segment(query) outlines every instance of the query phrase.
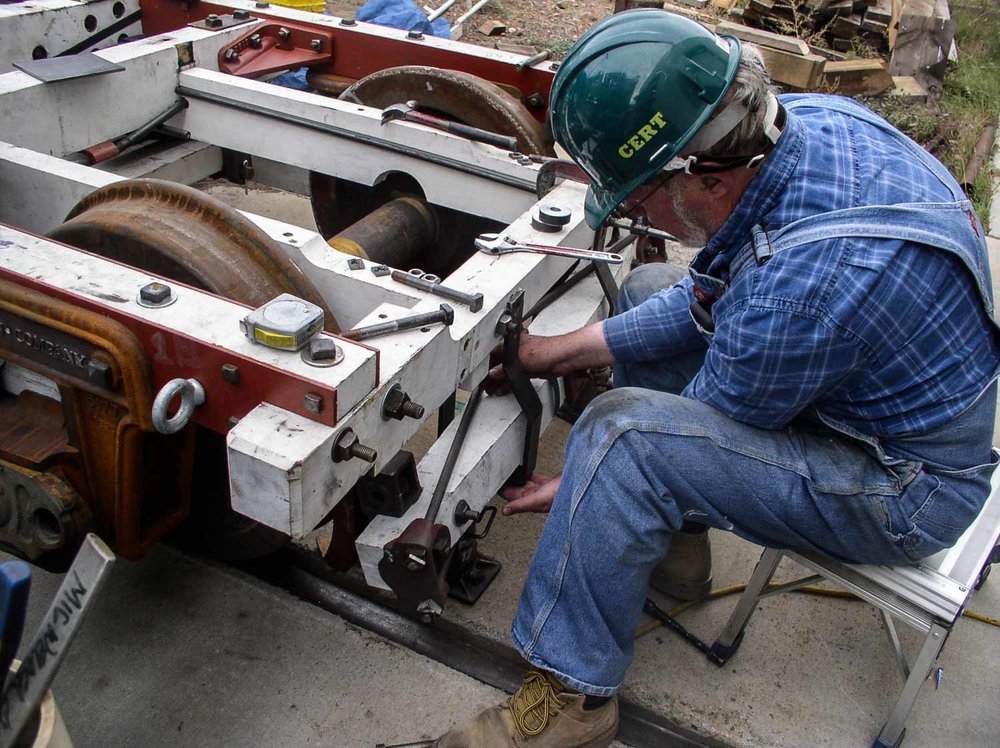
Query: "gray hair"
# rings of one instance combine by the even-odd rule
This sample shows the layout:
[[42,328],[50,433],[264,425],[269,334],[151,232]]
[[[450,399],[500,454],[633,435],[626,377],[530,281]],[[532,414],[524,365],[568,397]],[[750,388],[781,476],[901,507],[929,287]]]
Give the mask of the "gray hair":
[[702,157],[750,156],[765,152],[771,144],[764,133],[767,93],[774,94],[777,90],[772,84],[759,48],[753,44],[741,43],[741,57],[736,75],[726,96],[714,113],[719,114],[733,99],[739,101],[749,110],[749,114],[729,133],[713,146],[698,155]]

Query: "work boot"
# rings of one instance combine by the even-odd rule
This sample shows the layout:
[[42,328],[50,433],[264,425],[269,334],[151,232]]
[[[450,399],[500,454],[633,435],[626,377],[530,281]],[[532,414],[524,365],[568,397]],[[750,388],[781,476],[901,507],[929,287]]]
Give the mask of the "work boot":
[[597,707],[584,709],[585,695],[566,687],[550,673],[532,668],[524,677],[518,690],[503,703],[485,710],[472,719],[453,728],[434,742],[431,748],[607,748],[615,737],[619,721],[617,697],[610,697]]
[[650,586],[656,590],[672,597],[684,600],[697,600],[708,594],[712,586],[711,549],[707,527],[695,532],[680,531],[673,534],[667,554],[654,568],[650,580]]

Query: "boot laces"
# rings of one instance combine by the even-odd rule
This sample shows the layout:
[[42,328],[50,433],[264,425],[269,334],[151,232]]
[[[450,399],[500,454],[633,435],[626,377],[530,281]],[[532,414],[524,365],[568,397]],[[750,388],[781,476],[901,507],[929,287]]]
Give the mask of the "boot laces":
[[565,702],[559,698],[552,681],[547,675],[535,670],[526,673],[519,688],[507,701],[515,726],[524,738],[536,736],[546,728],[549,718],[565,706]]

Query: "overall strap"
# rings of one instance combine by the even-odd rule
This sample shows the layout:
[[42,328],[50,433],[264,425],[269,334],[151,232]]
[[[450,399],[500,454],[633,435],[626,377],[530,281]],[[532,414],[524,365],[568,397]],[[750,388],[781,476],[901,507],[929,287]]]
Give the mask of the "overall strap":
[[864,206],[833,211],[800,219],[771,234],[759,226],[753,227],[749,253],[741,249],[733,265],[733,276],[741,269],[751,257],[760,266],[777,253],[807,244],[834,238],[860,238],[891,239],[918,243],[948,252],[960,259],[973,276],[987,312],[993,317],[993,300],[987,256],[983,248],[985,242],[981,228],[968,200],[954,203],[916,203],[887,206]]

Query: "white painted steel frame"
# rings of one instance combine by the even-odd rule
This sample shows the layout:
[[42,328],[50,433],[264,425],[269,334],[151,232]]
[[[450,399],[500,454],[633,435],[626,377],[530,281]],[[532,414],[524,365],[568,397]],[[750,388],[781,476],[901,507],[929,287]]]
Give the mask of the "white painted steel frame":
[[[0,75],[0,188],[0,219],[36,233],[53,229],[85,194],[130,175],[158,173],[190,182],[218,164],[219,147],[250,153],[280,171],[314,170],[368,185],[390,170],[406,171],[421,183],[429,202],[510,223],[508,231],[519,240],[587,247],[593,236],[582,221],[584,186],[568,183],[556,189],[545,201],[572,210],[575,219],[558,234],[540,234],[529,226],[536,167],[519,164],[503,151],[408,122],[382,125],[379,110],[218,73],[217,51],[253,27],[253,22],[220,32],[188,28],[98,53],[126,67],[123,73],[47,86],[19,72]],[[396,382],[430,414],[459,387],[475,385],[485,375],[490,351],[499,341],[495,326],[512,292],[522,289],[529,309],[570,265],[570,260],[534,255],[489,256],[476,253],[446,280],[447,285],[484,295],[484,310],[475,314],[456,304],[454,325],[404,333],[369,341],[380,350],[380,382],[372,382],[370,370],[358,381],[344,365],[310,373],[343,379],[338,389],[340,423],[334,429],[263,402],[231,429],[227,438],[233,505],[239,512],[296,537],[312,531],[370,466],[360,460],[332,463],[331,448],[342,429],[349,427],[381,456],[375,470],[405,445],[421,425],[418,420],[386,421],[380,416],[383,393]],[[244,214],[276,240],[313,281],[344,328],[436,308],[442,300],[347,265],[348,257],[335,251],[316,233],[252,214]],[[457,539],[460,531],[451,522],[454,504],[463,497],[474,509],[482,508],[521,460],[525,430],[524,417],[512,397],[486,399],[445,496],[440,517]],[[178,89],[188,94],[189,107],[169,123],[190,131],[195,141],[149,158],[118,158],[96,170],[57,157],[132,131],[172,104]],[[195,315],[187,298],[158,312],[158,320],[190,334],[197,326],[219,346],[248,352],[232,311],[200,309]],[[597,279],[589,278],[533,322],[532,331],[551,334],[576,328],[607,312]],[[85,269],[95,291],[108,286],[129,297],[150,275],[130,270],[114,278],[99,258],[79,253],[59,264]],[[370,526],[358,546],[369,582],[384,587],[375,570],[382,545],[409,520],[379,517]],[[432,487],[455,425],[418,466],[424,485]],[[25,255],[34,275],[62,286],[72,282],[41,257]],[[555,404],[548,384],[537,382],[544,408],[542,427],[551,420]],[[13,370],[4,380],[14,386],[43,389],[43,384]],[[17,244],[38,249],[56,246],[21,233]],[[481,48],[474,53],[515,63],[521,57]],[[318,17],[273,8],[280,15],[316,22]],[[369,26],[372,34],[402,39],[403,33]],[[251,347],[254,353],[283,360],[287,354]],[[177,69],[182,53],[192,55],[196,66]],[[434,39],[432,43],[468,50],[465,46]],[[429,500],[429,487],[413,512]]]
[[141,34],[138,0],[33,0],[29,2],[0,5],[0,71],[9,70],[14,61],[32,60],[35,48],[43,47],[47,57],[55,57],[75,48],[83,52],[115,46],[121,37]]

